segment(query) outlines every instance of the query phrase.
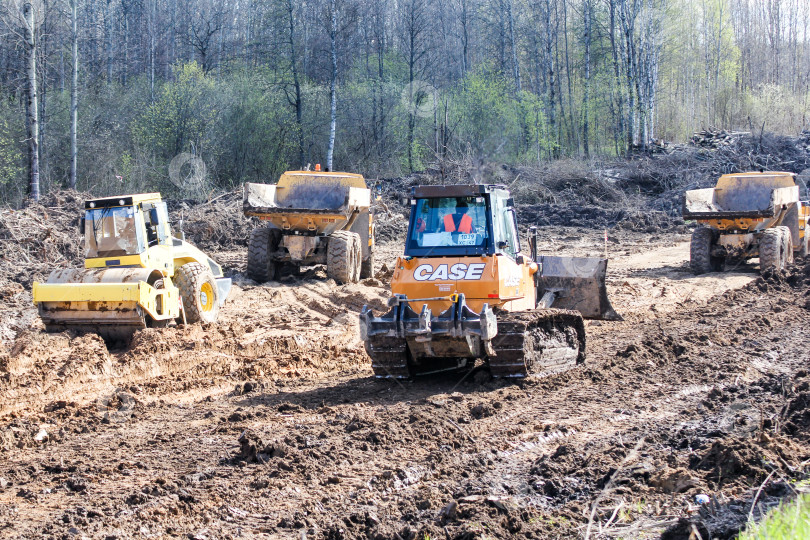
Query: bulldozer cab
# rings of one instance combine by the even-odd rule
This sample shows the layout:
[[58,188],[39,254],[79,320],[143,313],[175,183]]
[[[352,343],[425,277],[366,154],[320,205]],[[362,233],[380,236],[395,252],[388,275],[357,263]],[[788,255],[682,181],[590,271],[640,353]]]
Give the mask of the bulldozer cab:
[[411,216],[404,255],[415,257],[437,257],[506,254],[514,258],[520,249],[514,212],[508,193],[502,186],[486,185],[458,185],[454,186],[420,186],[413,189],[411,200]]
[[81,231],[85,237],[85,259],[92,259],[137,256],[144,254],[149,247],[158,245],[171,246],[171,235],[167,207],[158,194],[117,197],[92,200],[85,203],[85,215],[82,221]]

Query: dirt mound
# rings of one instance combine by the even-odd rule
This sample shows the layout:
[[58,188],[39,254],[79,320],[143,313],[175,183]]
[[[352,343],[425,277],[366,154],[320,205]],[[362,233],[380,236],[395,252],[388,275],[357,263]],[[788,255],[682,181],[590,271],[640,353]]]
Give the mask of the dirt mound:
[[392,207],[388,205],[378,204],[373,208],[374,212],[374,220],[376,231],[376,240],[382,243],[386,242],[391,243],[401,243],[407,232],[408,222],[407,209],[401,210]]
[[800,377],[795,383],[795,394],[785,406],[780,415],[785,419],[784,431],[797,439],[810,443],[810,378],[805,371],[798,374]]

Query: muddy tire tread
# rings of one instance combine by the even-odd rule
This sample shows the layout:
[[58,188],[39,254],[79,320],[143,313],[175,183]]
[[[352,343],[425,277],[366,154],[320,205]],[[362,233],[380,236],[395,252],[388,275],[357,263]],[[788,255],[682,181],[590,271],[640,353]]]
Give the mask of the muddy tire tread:
[[276,250],[281,237],[280,230],[267,226],[252,230],[248,248],[247,269],[248,277],[259,283],[262,283],[276,279],[277,270],[277,266],[271,258],[272,253]]
[[793,263],[793,251],[792,234],[788,226],[780,226],[775,228],[780,231],[782,242],[781,246],[783,258],[783,266]]
[[782,234],[778,228],[772,228],[764,231],[761,237],[759,245],[760,265],[760,269],[761,273],[772,270],[781,269],[784,265],[782,258],[783,243]]
[[337,231],[330,236],[327,251],[327,275],[340,283],[354,283],[358,281],[360,274],[360,262],[359,257],[360,243],[360,239],[358,234],[347,231]]
[[[199,263],[191,262],[183,265],[175,272],[174,281],[180,292],[187,323],[203,322],[210,323],[217,321],[219,308],[218,290],[214,277],[209,268]],[[206,281],[211,284],[214,292],[213,307],[211,311],[205,312],[199,304],[199,290]]]
[[714,242],[715,233],[711,228],[705,227],[699,227],[693,231],[690,246],[690,267],[693,273],[697,275],[708,273],[713,271],[714,267],[711,255],[711,249]]

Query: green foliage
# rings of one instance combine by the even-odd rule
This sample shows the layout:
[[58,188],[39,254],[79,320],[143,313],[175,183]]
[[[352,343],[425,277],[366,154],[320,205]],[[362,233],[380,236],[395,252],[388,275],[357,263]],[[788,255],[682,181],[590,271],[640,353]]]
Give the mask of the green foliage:
[[482,158],[498,155],[502,159],[512,161],[536,161],[544,158],[558,144],[549,126],[542,97],[524,90],[518,95],[511,81],[489,66],[484,66],[469,73],[455,92],[450,95],[452,114],[451,124],[455,127],[454,149],[460,152],[469,147],[473,153]]
[[458,120],[457,137],[469,144],[475,153],[481,155],[491,155],[505,146],[511,146],[514,142],[514,136],[519,130],[519,123],[511,86],[500,73],[495,72],[491,66],[483,65],[468,74],[451,100],[455,118]]
[[184,151],[203,154],[209,147],[209,129],[218,118],[220,112],[215,81],[204,72],[201,66],[195,62],[174,66],[177,80],[165,83],[156,102],[149,106],[136,121],[133,130],[135,141],[148,148],[158,156],[169,158]]
[[220,174],[220,183],[231,187],[246,181],[271,181],[291,165],[290,158],[296,154],[298,134],[294,112],[282,94],[270,88],[272,73],[264,70],[256,70],[250,73],[236,73],[218,88],[222,112],[216,126],[217,168]]
[[772,511],[759,523],[740,534],[739,540],[790,540],[802,538],[810,538],[810,495],[802,494],[794,500],[784,503]]
[[25,149],[21,143],[25,138],[22,126],[17,120],[14,109],[5,99],[0,104],[0,200],[4,199],[15,198],[23,192],[26,180],[25,155]]

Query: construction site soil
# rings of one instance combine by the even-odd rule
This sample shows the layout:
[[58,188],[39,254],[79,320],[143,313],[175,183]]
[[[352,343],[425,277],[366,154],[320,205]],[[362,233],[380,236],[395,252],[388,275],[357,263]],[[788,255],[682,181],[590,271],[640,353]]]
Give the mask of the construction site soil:
[[242,217],[236,192],[202,204],[187,202],[171,206],[174,220],[183,220],[186,236],[220,262],[235,286],[217,324],[141,330],[127,348],[110,350],[97,335],[46,334],[31,303],[31,282],[44,279],[51,268],[82,264],[76,222],[82,193],[57,193],[21,211],[0,210],[0,478],[0,538],[324,538],[328,539],[621,538],[729,538],[798,488],[810,465],[810,325],[810,261],[798,260],[788,271],[760,277],[756,263],[697,278],[688,271],[688,227],[664,210],[665,221],[638,222],[637,214],[609,215],[602,224],[543,222],[543,207],[520,207],[527,222],[540,224],[540,252],[609,257],[608,292],[624,322],[587,322],[587,362],[575,369],[550,377],[515,381],[493,380],[483,366],[466,373],[398,382],[374,379],[358,333],[357,316],[364,303],[382,309],[389,294],[387,281],[406,228],[405,210],[388,197],[377,205],[380,272],[358,284],[338,285],[318,266],[261,286],[245,277],[245,241],[254,224]]

